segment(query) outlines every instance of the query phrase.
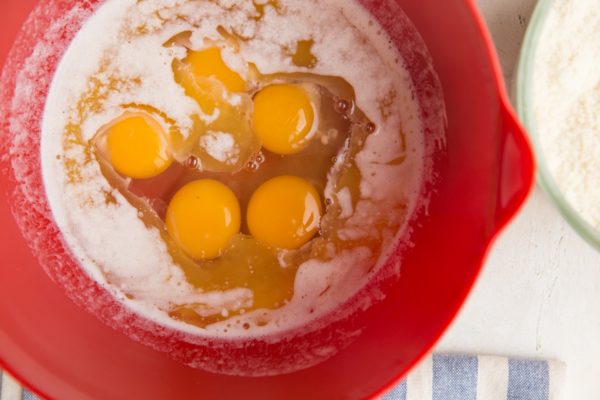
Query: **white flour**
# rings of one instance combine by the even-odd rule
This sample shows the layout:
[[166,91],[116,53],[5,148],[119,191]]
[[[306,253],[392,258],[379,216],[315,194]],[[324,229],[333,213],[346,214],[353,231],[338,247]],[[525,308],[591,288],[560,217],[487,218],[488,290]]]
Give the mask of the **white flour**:
[[543,30],[534,68],[534,90],[535,120],[544,157],[550,171],[563,195],[588,223],[600,230],[600,7],[597,0],[563,0],[554,2]]

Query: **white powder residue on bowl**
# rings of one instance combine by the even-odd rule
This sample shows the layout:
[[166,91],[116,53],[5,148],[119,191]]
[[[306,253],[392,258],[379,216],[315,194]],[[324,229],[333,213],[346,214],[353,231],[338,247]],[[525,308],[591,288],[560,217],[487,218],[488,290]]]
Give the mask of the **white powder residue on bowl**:
[[553,3],[542,31],[534,66],[534,111],[536,128],[545,161],[558,187],[566,199],[589,224],[600,230],[600,5],[597,0],[561,0]]
[[[351,216],[340,236],[352,241],[378,235],[371,221],[392,220],[408,222],[416,209],[424,173],[424,140],[418,105],[410,77],[400,56],[376,21],[355,1],[340,0],[308,3],[300,0],[280,0],[279,4],[286,10],[283,14],[268,6],[260,23],[253,17],[256,11],[251,1],[237,3],[229,12],[223,12],[226,1],[154,0],[108,0],[90,19],[72,43],[57,72],[48,98],[43,120],[42,155],[43,173],[49,201],[55,219],[70,247],[88,273],[121,301],[140,314],[166,326],[203,336],[235,338],[278,333],[300,327],[330,312],[365,286],[378,270],[368,263],[374,256],[367,247],[357,247],[341,252],[329,261],[310,260],[301,265],[296,276],[293,298],[284,307],[272,311],[256,310],[237,317],[239,328],[230,320],[201,329],[170,318],[166,311],[170,306],[198,303],[219,311],[226,308],[238,309],[252,299],[246,288],[222,292],[203,292],[188,283],[180,267],[174,262],[156,229],[147,229],[138,216],[137,210],[115,191],[113,204],[104,204],[104,194],[112,189],[101,173],[98,163],[81,161],[85,155],[81,147],[64,152],[64,132],[79,98],[90,86],[90,77],[97,76],[99,66],[107,65],[100,78],[110,79],[114,75],[137,82],[134,86],[120,83],[119,89],[102,93],[104,109],[92,112],[82,125],[83,140],[90,140],[101,127],[121,114],[124,104],[134,103],[152,106],[168,115],[183,131],[191,125],[191,114],[202,114],[199,107],[174,80],[171,65],[172,59],[184,57],[180,49],[164,47],[164,43],[174,35],[192,29],[191,41],[194,48],[205,48],[220,37],[217,28],[222,25],[233,27],[239,36],[253,36],[252,40],[241,42],[239,55],[224,51],[225,61],[243,75],[247,72],[239,59],[254,63],[262,73],[307,71],[290,63],[289,49],[309,35],[315,42],[313,52],[319,61],[312,73],[344,77],[355,88],[358,105],[379,128],[368,139],[355,160],[361,174],[360,199],[354,208],[347,192],[340,192],[344,215]],[[203,138],[200,145],[217,160],[227,159],[237,151],[228,135],[222,132],[213,132]],[[61,155],[80,162],[83,184],[70,185]],[[117,33],[121,25],[136,30],[157,31],[135,40],[123,42]],[[385,251],[403,234],[404,224],[399,232],[384,232]],[[360,306],[368,306],[371,299],[364,299]],[[401,130],[407,142],[399,140]],[[113,286],[114,281],[121,282],[121,288]],[[385,252],[379,261],[386,261]]]

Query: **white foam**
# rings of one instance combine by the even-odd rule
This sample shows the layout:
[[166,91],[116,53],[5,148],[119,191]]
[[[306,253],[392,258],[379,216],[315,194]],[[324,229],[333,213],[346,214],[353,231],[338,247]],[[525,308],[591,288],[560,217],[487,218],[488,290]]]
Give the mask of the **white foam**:
[[[249,331],[230,320],[201,329],[170,319],[165,311],[169,306],[193,302],[206,304],[209,309],[237,308],[251,301],[251,292],[243,289],[214,293],[202,293],[190,285],[170,256],[157,231],[145,227],[138,217],[137,210],[118,194],[116,204],[104,205],[103,191],[111,190],[94,162],[81,169],[86,185],[67,185],[64,166],[55,156],[63,155],[62,136],[72,108],[107,55],[110,62],[106,73],[141,78],[141,83],[108,94],[105,110],[91,115],[84,125],[84,139],[90,139],[100,126],[122,113],[122,104],[134,103],[148,104],[163,111],[184,129],[191,126],[190,115],[201,113],[199,108],[174,81],[170,68],[172,59],[181,57],[177,50],[163,48],[161,44],[178,32],[193,29],[192,42],[197,49],[221,39],[216,30],[219,25],[236,28],[238,35],[256,35],[252,41],[242,42],[240,56],[247,61],[255,63],[263,73],[306,71],[291,64],[288,51],[297,41],[311,38],[316,42],[313,51],[319,60],[312,73],[341,76],[354,86],[359,106],[378,127],[378,132],[370,136],[357,161],[362,174],[361,197],[354,210],[344,209],[352,215],[343,234],[355,239],[376,233],[370,230],[369,221],[383,213],[389,220],[405,218],[394,205],[408,202],[408,215],[414,208],[423,173],[423,140],[418,108],[407,71],[402,66],[402,60],[371,16],[355,1],[308,2],[297,0],[281,0],[283,16],[269,6],[260,25],[248,17],[256,14],[251,2],[244,2],[225,15],[217,3],[179,0],[108,0],[85,25],[73,42],[58,69],[49,94],[43,121],[42,158],[44,179],[50,204],[56,221],[69,245],[87,272],[133,310],[166,326],[205,336],[239,337],[277,333],[300,326],[330,311],[366,284],[372,275],[369,249],[363,248],[348,250],[329,262],[310,260],[300,267],[296,277],[294,297],[286,306],[271,312],[259,310],[234,318],[251,324]],[[131,29],[144,25],[145,29],[158,31],[139,40],[124,42],[117,32],[121,23]],[[229,151],[221,137],[203,145],[217,159]],[[382,110],[379,103],[391,90],[397,94],[390,105],[391,113]],[[227,63],[241,74],[246,74],[243,65],[225,51]],[[162,26],[162,21],[176,14],[189,16],[188,20]],[[121,282],[136,300],[128,299],[118,287],[108,284],[108,280]],[[400,129],[406,134],[406,149],[398,139]],[[389,232],[386,242],[392,242],[397,232]],[[257,322],[266,317],[269,323],[261,328]],[[401,164],[389,163],[403,156],[407,159]],[[390,185],[390,175],[398,180]]]

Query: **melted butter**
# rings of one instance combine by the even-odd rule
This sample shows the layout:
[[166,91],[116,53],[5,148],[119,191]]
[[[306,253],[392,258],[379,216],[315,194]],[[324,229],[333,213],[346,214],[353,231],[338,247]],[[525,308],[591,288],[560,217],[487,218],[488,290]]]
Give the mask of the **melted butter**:
[[163,47],[184,46],[189,45],[191,39],[192,33],[192,31],[183,31],[168,39],[163,45]]
[[266,7],[270,6],[274,8],[276,11],[280,11],[280,6],[277,0],[270,0],[263,3],[260,3],[255,0],[253,0],[253,4],[255,8],[258,15],[253,19],[257,20],[261,20],[264,16],[266,11]]
[[246,41],[250,38],[245,38],[234,31],[230,31],[221,25],[216,28],[218,32],[232,49],[238,54],[240,50],[240,41]]
[[312,48],[314,45],[314,40],[310,39],[311,40],[301,40],[297,42],[297,47],[295,52],[292,56],[292,60],[293,64],[300,67],[313,68],[317,65],[318,61],[317,57],[312,53]]

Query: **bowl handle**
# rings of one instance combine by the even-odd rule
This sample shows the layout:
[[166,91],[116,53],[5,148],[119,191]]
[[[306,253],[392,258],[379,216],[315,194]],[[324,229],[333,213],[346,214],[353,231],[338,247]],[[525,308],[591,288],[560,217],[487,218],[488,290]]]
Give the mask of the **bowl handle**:
[[501,229],[512,219],[525,202],[533,188],[535,172],[535,161],[529,140],[507,99],[503,99],[501,103],[501,138],[499,160],[500,169],[498,193],[495,221],[496,229]]

